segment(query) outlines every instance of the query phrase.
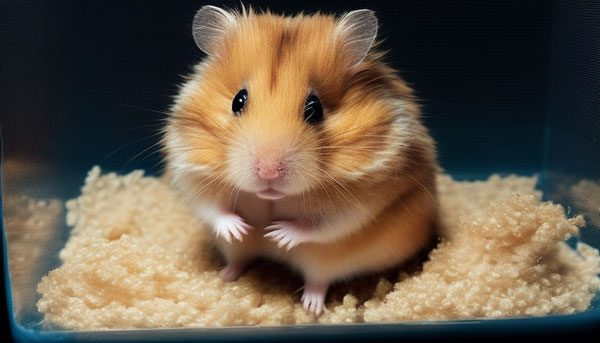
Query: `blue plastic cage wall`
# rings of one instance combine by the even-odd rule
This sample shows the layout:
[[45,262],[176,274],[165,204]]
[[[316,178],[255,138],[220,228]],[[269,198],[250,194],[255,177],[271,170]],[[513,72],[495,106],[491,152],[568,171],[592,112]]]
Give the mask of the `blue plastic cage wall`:
[[[580,239],[600,248],[600,194],[592,192],[583,198],[572,191],[576,185],[600,183],[600,1],[413,1],[388,4],[384,1],[323,2],[314,0],[293,3],[250,1],[253,6],[290,14],[305,11],[340,12],[363,7],[374,9],[380,18],[383,49],[391,49],[386,58],[416,90],[424,105],[424,120],[438,143],[440,162],[447,172],[458,178],[483,178],[492,173],[538,174],[545,198],[565,204],[569,212],[586,214],[587,226]],[[160,173],[160,157],[151,146],[159,140],[155,134],[181,79],[203,56],[191,38],[191,20],[204,1],[90,1],[27,2],[9,1],[0,5],[1,78],[0,121],[2,144],[2,200],[23,195],[39,199],[76,197],[86,172],[95,164],[120,173],[143,167],[152,174]],[[431,326],[423,323],[313,327],[302,330],[277,329],[175,330],[73,333],[43,330],[35,304],[38,298],[35,288],[41,276],[60,264],[57,256],[69,233],[62,217],[46,240],[29,242],[39,253],[30,264],[29,283],[13,279],[6,287],[14,333],[19,339],[61,339],[67,337],[79,339],[180,339],[227,336],[260,339],[280,337],[321,337],[333,334],[372,337],[399,333],[406,336],[515,330],[555,330],[600,324],[598,300],[583,314],[542,318],[495,320],[480,322],[441,322]],[[18,228],[5,226],[21,213],[3,209],[4,269],[15,267],[7,258],[7,233]],[[238,1],[210,2],[214,4],[236,8]],[[16,284],[22,285],[18,299],[14,299]]]

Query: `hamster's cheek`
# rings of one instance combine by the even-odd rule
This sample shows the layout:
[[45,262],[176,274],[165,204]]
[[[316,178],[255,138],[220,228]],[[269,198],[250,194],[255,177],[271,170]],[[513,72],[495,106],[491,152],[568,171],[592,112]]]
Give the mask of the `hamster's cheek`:
[[227,156],[225,163],[226,167],[227,177],[233,185],[244,191],[251,192],[256,192],[265,187],[259,183],[261,183],[255,172],[255,161],[252,152],[248,147],[240,146],[231,146],[227,148],[226,156]]
[[299,194],[318,187],[323,181],[323,167],[319,165],[319,156],[300,151],[290,158],[287,164],[287,172],[281,183],[281,190],[290,195]]

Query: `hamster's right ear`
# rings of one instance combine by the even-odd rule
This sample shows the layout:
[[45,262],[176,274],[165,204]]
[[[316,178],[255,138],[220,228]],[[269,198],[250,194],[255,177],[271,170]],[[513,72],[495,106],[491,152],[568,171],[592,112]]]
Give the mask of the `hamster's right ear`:
[[202,7],[196,14],[193,21],[192,32],[195,42],[199,48],[207,54],[212,55],[216,54],[218,47],[228,32],[236,23],[236,16],[218,7],[208,5]]
[[338,26],[339,35],[343,38],[347,51],[346,56],[348,60],[348,67],[354,67],[364,60],[372,46],[377,35],[378,27],[378,21],[374,11],[367,9],[360,9],[345,14],[339,19]]

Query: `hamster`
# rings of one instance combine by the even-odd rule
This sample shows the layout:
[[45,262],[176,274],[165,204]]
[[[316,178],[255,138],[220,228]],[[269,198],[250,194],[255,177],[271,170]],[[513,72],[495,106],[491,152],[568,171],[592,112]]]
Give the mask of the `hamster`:
[[235,281],[253,259],[263,257],[280,261],[301,273],[305,283],[301,300],[305,309],[318,314],[322,313],[328,289],[332,283],[359,275],[383,270],[401,264],[431,242],[437,213],[435,176],[438,167],[434,141],[420,120],[420,109],[412,90],[382,59],[383,55],[373,47],[379,23],[373,11],[362,9],[336,16],[321,14],[286,16],[250,10],[228,11],[210,5],[198,10],[193,23],[193,36],[198,47],[207,54],[182,85],[169,114],[163,136],[166,172],[199,219],[214,233],[216,244],[228,263],[220,274],[225,281]]

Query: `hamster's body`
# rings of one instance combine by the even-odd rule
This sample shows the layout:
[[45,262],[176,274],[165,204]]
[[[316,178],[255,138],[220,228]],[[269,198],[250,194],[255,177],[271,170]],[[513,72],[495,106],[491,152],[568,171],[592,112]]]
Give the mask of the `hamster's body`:
[[196,42],[209,56],[183,86],[172,110],[164,140],[168,172],[173,182],[201,219],[215,231],[217,244],[228,262],[222,274],[227,281],[236,279],[249,261],[260,256],[276,259],[293,267],[303,274],[306,282],[303,298],[305,307],[321,313],[328,286],[337,280],[388,268],[403,262],[420,250],[430,241],[437,212],[435,181],[437,166],[433,141],[419,119],[419,109],[409,87],[388,67],[380,61],[380,54],[370,51],[378,24],[372,12],[365,10],[351,12],[340,19],[325,15],[283,17],[268,13],[235,15],[208,5],[199,11],[194,22]]

